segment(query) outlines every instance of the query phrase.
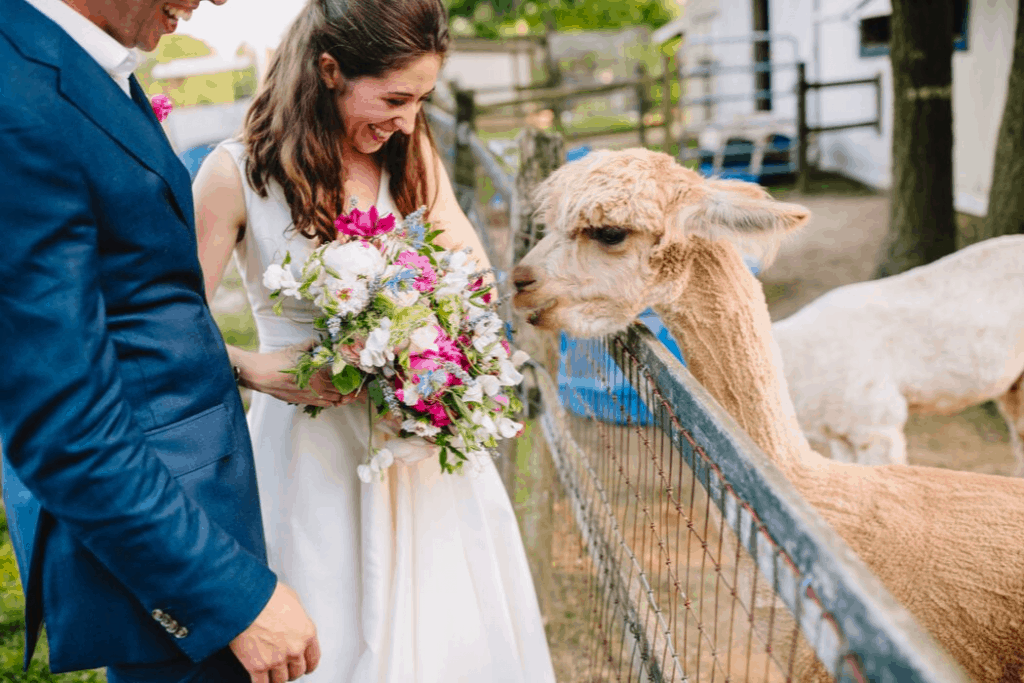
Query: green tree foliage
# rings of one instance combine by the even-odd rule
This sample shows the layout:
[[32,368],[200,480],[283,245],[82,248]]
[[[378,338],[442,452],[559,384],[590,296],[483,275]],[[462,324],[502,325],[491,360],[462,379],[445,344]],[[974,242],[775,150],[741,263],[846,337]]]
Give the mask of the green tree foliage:
[[461,17],[469,21],[476,35],[485,38],[493,38],[518,33],[520,26],[525,26],[530,34],[541,34],[547,31],[549,20],[553,23],[552,28],[559,31],[611,30],[640,25],[656,28],[670,21],[674,16],[664,0],[537,0],[449,0],[448,4],[451,17]]
[[169,96],[177,108],[205,104],[228,103],[255,93],[257,84],[255,67],[215,74],[206,74],[170,81],[153,80],[151,73],[154,65],[181,59],[195,58],[210,55],[212,51],[205,43],[188,35],[172,35],[164,36],[155,51],[149,54],[147,59],[135,72],[145,92],[150,95],[163,93]]

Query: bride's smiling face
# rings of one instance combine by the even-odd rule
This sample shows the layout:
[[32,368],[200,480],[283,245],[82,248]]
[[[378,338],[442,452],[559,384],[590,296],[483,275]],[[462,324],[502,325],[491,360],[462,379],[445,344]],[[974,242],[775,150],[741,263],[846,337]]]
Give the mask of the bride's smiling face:
[[346,80],[341,75],[333,58],[326,54],[321,56],[320,67],[327,87],[342,94],[336,98],[339,113],[345,126],[345,142],[348,147],[364,154],[376,153],[396,131],[410,136],[415,128],[416,117],[423,103],[434,89],[441,66],[441,57],[437,55],[424,55],[379,77],[369,76]]

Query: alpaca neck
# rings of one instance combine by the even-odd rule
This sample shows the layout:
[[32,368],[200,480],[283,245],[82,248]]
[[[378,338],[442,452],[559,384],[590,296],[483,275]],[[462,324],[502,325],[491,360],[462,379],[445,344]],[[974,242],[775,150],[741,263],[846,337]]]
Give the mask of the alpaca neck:
[[800,430],[781,370],[781,357],[771,335],[771,323],[761,285],[748,270],[735,246],[725,241],[712,242],[698,238],[690,238],[695,245],[687,251],[687,283],[679,299],[654,308],[683,348],[688,369],[791,480],[797,469],[819,458],[812,450]]

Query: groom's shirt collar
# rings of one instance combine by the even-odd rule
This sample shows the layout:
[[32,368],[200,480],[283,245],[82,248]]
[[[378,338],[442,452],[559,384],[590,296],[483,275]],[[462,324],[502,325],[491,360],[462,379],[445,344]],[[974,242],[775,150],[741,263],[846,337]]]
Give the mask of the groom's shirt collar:
[[26,0],[35,8],[59,26],[87,52],[114,80],[123,91],[130,97],[129,76],[142,60],[137,51],[125,47],[81,14],[60,0]]

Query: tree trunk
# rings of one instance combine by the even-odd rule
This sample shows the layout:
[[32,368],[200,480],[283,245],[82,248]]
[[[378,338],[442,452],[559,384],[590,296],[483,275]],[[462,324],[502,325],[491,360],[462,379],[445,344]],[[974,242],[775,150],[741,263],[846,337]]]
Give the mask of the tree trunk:
[[952,152],[953,138],[951,92],[952,87],[953,11],[951,0],[892,0],[890,49],[893,77],[894,111],[893,147],[893,182],[890,215],[890,232],[887,248],[878,271],[879,276],[891,275],[934,261],[956,249],[956,226],[954,217]]
[[980,229],[971,233],[961,232],[961,240],[963,245],[1006,234],[1024,233],[1024,156],[1024,0],[1018,1],[1016,30],[1012,63],[1008,83],[1007,94],[994,159],[992,179],[986,219],[980,224]]

